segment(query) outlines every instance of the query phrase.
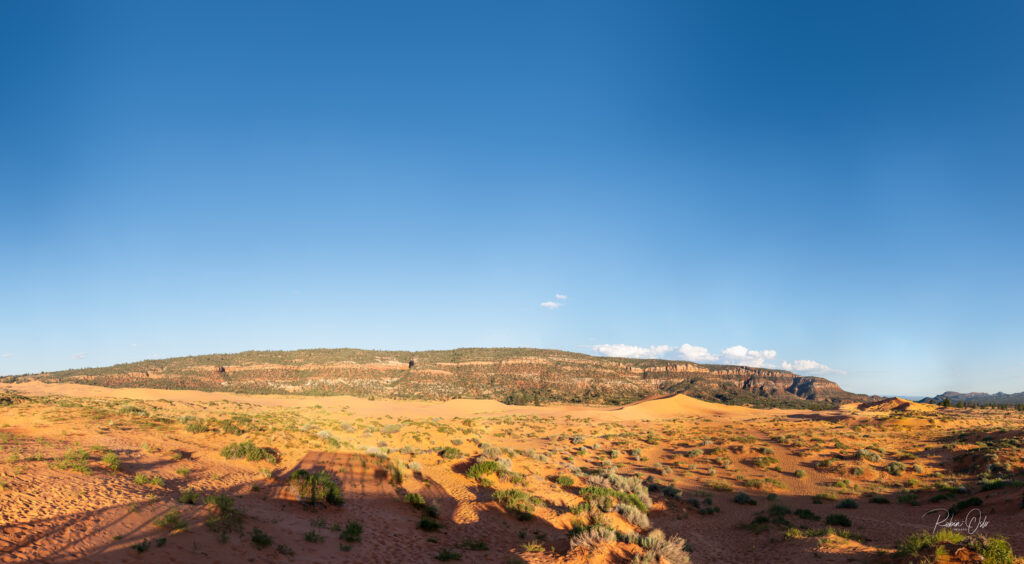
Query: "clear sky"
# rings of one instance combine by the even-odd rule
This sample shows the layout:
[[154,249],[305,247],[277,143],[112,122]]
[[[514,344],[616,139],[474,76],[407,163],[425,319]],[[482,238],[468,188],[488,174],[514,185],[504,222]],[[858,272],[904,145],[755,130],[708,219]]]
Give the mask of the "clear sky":
[[0,375],[190,354],[316,347],[428,349],[468,346],[528,346],[788,367],[830,377],[853,392],[930,395],[946,391],[1024,391],[1024,3],[1014,1],[599,2],[54,2],[25,0],[0,3]]

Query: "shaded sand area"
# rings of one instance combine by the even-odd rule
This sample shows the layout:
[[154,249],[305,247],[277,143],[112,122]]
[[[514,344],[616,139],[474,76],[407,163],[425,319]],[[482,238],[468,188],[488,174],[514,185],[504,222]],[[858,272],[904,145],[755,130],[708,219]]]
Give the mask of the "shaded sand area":
[[[620,407],[511,406],[488,400],[426,402],[109,388],[31,382],[0,387],[0,562],[434,562],[457,557],[466,562],[700,562],[902,562],[893,551],[908,535],[934,526],[926,511],[958,504],[987,516],[986,534],[1004,535],[1018,552],[1024,545],[1020,480],[1024,420],[1015,411],[938,409],[900,401],[826,411],[768,410],[713,404],[676,394]],[[344,503],[313,503],[290,477],[327,475]]]

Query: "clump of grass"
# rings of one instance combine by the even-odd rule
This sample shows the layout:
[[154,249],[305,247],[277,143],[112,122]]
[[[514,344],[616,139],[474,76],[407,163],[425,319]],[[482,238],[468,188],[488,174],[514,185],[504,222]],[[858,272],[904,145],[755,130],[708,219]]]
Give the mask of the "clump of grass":
[[837,504],[837,508],[844,509],[857,509],[858,505],[857,501],[851,498],[848,498],[841,501]]
[[265,460],[273,464],[277,462],[277,457],[273,452],[266,448],[258,447],[250,441],[246,441],[241,443],[233,443],[222,448],[220,453],[224,458],[233,459],[244,458],[250,461],[257,462]]
[[441,552],[434,558],[440,561],[450,561],[461,560],[462,558],[461,554],[457,552],[451,551],[447,549],[442,549]]
[[361,539],[361,534],[363,530],[362,524],[359,521],[351,520],[346,523],[346,527],[340,534],[340,540],[352,543],[353,542],[359,542]]
[[251,535],[251,540],[258,550],[261,550],[273,544],[273,539],[266,533],[258,528],[254,528]]
[[178,510],[172,510],[154,521],[154,525],[172,530],[178,530],[186,528],[187,524]]
[[560,486],[565,487],[569,487],[573,485],[574,481],[572,477],[568,475],[560,475],[555,478],[555,482]]
[[333,505],[342,505],[344,501],[340,487],[331,475],[325,471],[309,472],[301,469],[292,473],[289,479],[290,485],[296,490],[298,497],[304,501],[314,504],[323,502]]
[[417,493],[407,493],[404,497],[405,503],[412,505],[418,509],[420,509],[426,506],[426,501],[421,494]]
[[826,517],[825,523],[831,526],[837,526],[850,527],[852,524],[851,520],[845,515],[839,514],[831,514]]
[[496,491],[493,494],[496,501],[507,509],[517,512],[522,516],[527,516],[531,515],[537,505],[542,505],[543,501],[536,497],[517,489],[509,489]]
[[323,536],[319,534],[316,530],[310,530],[304,534],[304,539],[308,542],[314,543],[318,543],[323,542],[324,538]]
[[460,449],[453,447],[444,447],[437,452],[442,458],[450,460],[454,459],[461,458],[463,455]]
[[165,483],[164,479],[155,475],[147,475],[143,473],[136,473],[133,479],[133,482],[138,485],[150,485],[158,487],[163,487]]
[[77,448],[73,448],[66,451],[59,460],[53,462],[52,467],[59,469],[76,471],[87,474],[92,474],[88,464],[88,453],[85,449]]
[[179,492],[179,496],[178,500],[180,503],[192,505],[197,502],[199,498],[199,494],[194,489],[188,488]]
[[109,452],[104,454],[101,461],[108,470],[112,472],[118,472],[120,465],[120,460],[117,454],[113,452]]
[[734,502],[743,505],[756,505],[757,502],[750,496],[744,492],[740,492],[735,495],[733,499]]

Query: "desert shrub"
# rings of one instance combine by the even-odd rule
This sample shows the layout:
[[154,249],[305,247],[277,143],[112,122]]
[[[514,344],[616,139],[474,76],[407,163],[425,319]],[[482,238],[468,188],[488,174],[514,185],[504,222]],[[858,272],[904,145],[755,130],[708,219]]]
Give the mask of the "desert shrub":
[[837,503],[837,508],[844,509],[857,509],[858,505],[857,501],[851,498],[841,500],[838,505]]
[[266,533],[258,528],[254,528],[251,535],[251,540],[258,550],[262,550],[264,548],[273,544],[272,538]]
[[438,555],[434,558],[440,561],[450,561],[461,560],[462,557],[460,553],[448,550],[449,549],[442,549]]
[[486,460],[484,461],[476,462],[466,471],[466,476],[475,479],[479,479],[486,475],[503,473],[507,470],[500,463],[490,460]]
[[866,460],[872,462],[879,462],[881,458],[880,454],[874,451],[867,449],[861,449],[858,450],[856,454],[856,458]]
[[764,469],[769,467],[780,462],[776,458],[768,456],[754,458],[753,465],[759,468]]
[[351,520],[346,523],[346,527],[340,534],[340,539],[349,542],[359,542],[361,539],[361,535],[363,528],[359,521]]
[[964,509],[971,507],[981,506],[983,502],[980,498],[976,497],[971,497],[971,498],[955,503],[950,509],[949,511],[951,515],[955,515]]
[[244,458],[250,461],[256,462],[265,460],[273,464],[277,462],[277,458],[269,449],[258,447],[250,441],[246,441],[241,443],[233,443],[222,448],[220,453],[223,458],[233,459]]
[[426,505],[426,501],[421,494],[417,493],[407,493],[404,497],[404,501],[409,504],[417,508],[422,508]]
[[444,447],[437,452],[442,458],[451,460],[463,457],[461,450],[457,448],[453,447]]
[[602,544],[613,543],[617,540],[615,533],[612,529],[602,526],[597,526],[584,529],[573,535],[570,541],[571,548],[581,547],[588,552],[592,552],[601,546]]
[[342,505],[344,501],[340,487],[331,475],[325,471],[309,472],[301,469],[292,473],[289,479],[289,483],[296,491],[299,498],[314,504],[322,502],[334,505]]
[[499,504],[508,509],[519,513],[522,515],[530,515],[537,505],[543,505],[543,501],[538,498],[520,490],[514,489],[494,491],[494,498]]
[[904,472],[906,468],[904,464],[897,461],[889,463],[886,467],[886,471],[894,476],[900,476]]
[[829,514],[826,518],[826,524],[832,526],[839,526],[848,527],[852,525],[851,521],[846,515],[838,514]]
[[490,550],[486,542],[481,540],[473,540],[467,539],[462,541],[457,545],[458,547],[466,550],[483,551]]
[[556,477],[555,482],[559,485],[563,487],[569,487],[573,485],[574,481],[572,477],[568,475],[560,475]]
[[188,525],[182,517],[179,511],[175,510],[172,510],[154,521],[155,526],[175,530],[183,529]]
[[920,556],[922,552],[932,547],[946,543],[956,544],[964,541],[966,537],[949,529],[943,528],[937,531],[933,534],[926,531],[922,531],[912,534],[899,544],[897,546],[897,554],[903,556]]
[[635,506],[627,504],[619,504],[617,510],[623,518],[627,522],[642,529],[646,529],[650,527],[650,522],[648,516]]
[[807,472],[802,469],[797,469],[794,474],[796,477],[801,479],[805,477],[806,477],[806,473]]
[[733,499],[735,503],[746,505],[756,505],[757,502],[750,496],[744,492],[740,492],[735,495]]
[[890,500],[886,497],[879,495],[870,498],[868,503],[885,504],[889,504]]
[[821,518],[811,511],[806,509],[798,509],[794,511],[794,515],[803,519],[812,520],[818,520]]
[[672,564],[690,564],[689,553],[686,549],[686,541],[678,536],[667,537],[660,529],[653,529],[645,538],[641,540],[640,545],[645,551],[639,562],[650,563],[666,562]]
[[418,527],[423,530],[429,532],[438,530],[441,526],[439,521],[429,517],[424,517],[419,521]]
[[314,530],[307,531],[304,535],[304,539],[308,542],[315,543],[323,542],[324,537],[321,535],[314,529]]

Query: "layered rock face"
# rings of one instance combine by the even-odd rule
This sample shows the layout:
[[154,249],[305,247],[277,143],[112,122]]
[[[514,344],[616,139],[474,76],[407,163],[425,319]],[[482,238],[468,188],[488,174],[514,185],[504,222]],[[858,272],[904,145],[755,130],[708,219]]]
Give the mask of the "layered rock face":
[[373,351],[353,349],[318,349],[294,351],[271,351],[175,358],[19,377],[117,387],[139,387],[231,391],[247,393],[277,393],[432,399],[471,398],[495,399],[511,403],[543,403],[560,402],[606,404],[621,404],[660,394],[681,392],[705,400],[766,406],[812,407],[811,401],[821,407],[844,401],[866,401],[869,397],[847,392],[830,380],[771,369],[723,365],[705,365],[686,362],[598,357],[556,350],[495,348],[440,351]]

